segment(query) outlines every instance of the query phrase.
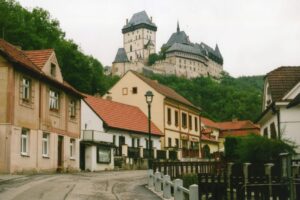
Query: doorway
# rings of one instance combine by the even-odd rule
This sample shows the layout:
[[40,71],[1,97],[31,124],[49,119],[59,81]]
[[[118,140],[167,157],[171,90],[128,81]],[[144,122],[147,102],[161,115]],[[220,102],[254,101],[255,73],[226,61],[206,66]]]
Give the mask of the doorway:
[[85,144],[81,142],[80,145],[80,168],[81,170],[85,170]]
[[58,149],[57,153],[58,151],[57,158],[57,170],[58,172],[62,171],[63,167],[63,145],[64,137],[62,136],[58,136]]

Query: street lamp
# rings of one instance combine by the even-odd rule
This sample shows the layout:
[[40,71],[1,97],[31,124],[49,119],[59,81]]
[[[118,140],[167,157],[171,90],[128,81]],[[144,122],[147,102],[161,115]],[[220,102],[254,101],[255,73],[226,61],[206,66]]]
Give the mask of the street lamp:
[[148,105],[148,133],[149,137],[148,144],[148,150],[149,152],[148,157],[149,155],[148,160],[148,169],[151,169],[152,168],[151,157],[151,105],[153,98],[154,95],[153,94],[151,91],[147,91],[145,95],[146,101],[146,102]]

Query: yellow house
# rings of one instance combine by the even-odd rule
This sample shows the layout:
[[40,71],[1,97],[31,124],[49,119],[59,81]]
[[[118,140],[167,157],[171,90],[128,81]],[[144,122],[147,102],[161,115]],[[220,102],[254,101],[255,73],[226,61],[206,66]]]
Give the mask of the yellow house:
[[67,169],[79,169],[79,148],[80,126],[80,100],[83,96],[63,80],[54,50],[51,49],[47,50],[25,51],[19,49],[0,38],[0,128],[0,173],[18,173],[28,171],[51,171]]
[[148,111],[146,100],[144,95],[148,90],[152,91],[154,95],[152,104],[151,105],[152,120],[165,136],[161,138],[161,147],[167,149],[182,149],[182,158],[199,157],[200,127],[199,121],[200,109],[170,88],[158,83],[157,81],[149,79],[134,71],[128,71],[109,91],[104,97],[110,98],[114,101],[137,106],[147,115]]

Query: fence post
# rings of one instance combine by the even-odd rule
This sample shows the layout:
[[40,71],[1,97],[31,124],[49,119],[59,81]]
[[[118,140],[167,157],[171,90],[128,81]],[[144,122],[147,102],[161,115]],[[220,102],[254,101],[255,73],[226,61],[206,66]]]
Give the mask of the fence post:
[[167,199],[171,198],[171,185],[168,183],[167,182],[171,180],[170,176],[168,175],[164,175],[163,178],[163,198]]
[[153,151],[153,158],[156,159],[157,159],[157,150],[154,146]]
[[231,188],[231,178],[230,180],[232,172],[232,166],[235,164],[233,162],[229,162],[228,164],[227,162],[227,173],[228,187]]
[[280,154],[282,166],[282,174],[283,178],[286,178],[287,182],[288,180],[289,186],[290,198],[291,200],[295,199],[295,191],[293,178],[291,174],[292,167],[291,164],[291,155],[288,153],[282,153]]
[[139,150],[140,158],[143,158],[143,147],[139,147]]
[[247,192],[247,187],[248,181],[249,172],[248,168],[250,164],[251,166],[251,163],[244,163],[243,166],[244,181],[245,195]]
[[159,172],[155,172],[155,184],[154,182],[155,187],[155,191],[157,192],[161,192],[161,173]]
[[268,177],[268,181],[269,187],[268,186],[269,190],[269,197],[272,197],[272,184],[271,186],[272,182],[272,177],[271,168],[275,165],[272,163],[266,163],[265,166],[265,173]]
[[148,172],[148,188],[152,188],[154,186],[153,183],[154,185],[153,180],[153,169],[149,169]]
[[183,191],[178,188],[178,187],[183,186],[183,181],[180,179],[175,179],[174,184],[174,200],[184,200],[184,198]]
[[192,184],[194,185],[190,185],[189,188],[189,200],[199,200],[198,187],[198,185],[196,184]]
[[166,150],[166,160],[170,159],[169,158],[169,150]]

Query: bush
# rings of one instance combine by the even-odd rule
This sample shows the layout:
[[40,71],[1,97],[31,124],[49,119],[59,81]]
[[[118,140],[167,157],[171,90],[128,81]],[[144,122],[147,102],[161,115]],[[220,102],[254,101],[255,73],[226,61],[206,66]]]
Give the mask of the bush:
[[229,137],[225,139],[225,154],[227,158],[233,161],[239,162],[264,163],[272,161],[278,160],[280,153],[287,152],[293,154],[295,153],[295,146],[289,142],[284,141],[275,139],[269,139],[265,137],[257,135],[252,134],[244,137]]
[[189,188],[190,185],[194,184],[198,184],[198,178],[197,174],[186,174],[181,177],[181,178],[183,181],[183,185],[185,188]]

